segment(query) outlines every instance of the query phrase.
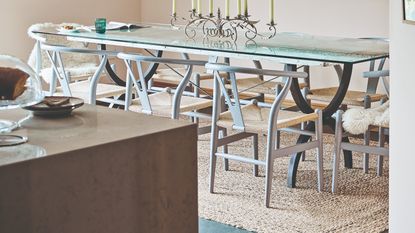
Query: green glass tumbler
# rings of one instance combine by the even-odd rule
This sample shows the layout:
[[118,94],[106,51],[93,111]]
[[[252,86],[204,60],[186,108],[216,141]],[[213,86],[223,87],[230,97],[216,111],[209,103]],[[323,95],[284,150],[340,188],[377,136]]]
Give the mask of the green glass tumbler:
[[96,32],[100,34],[104,34],[106,31],[106,19],[104,18],[97,18],[95,21],[95,26]]

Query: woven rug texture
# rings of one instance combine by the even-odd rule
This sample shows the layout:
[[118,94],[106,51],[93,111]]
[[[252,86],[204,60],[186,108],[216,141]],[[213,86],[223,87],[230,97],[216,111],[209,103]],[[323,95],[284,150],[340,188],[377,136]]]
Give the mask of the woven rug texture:
[[[275,159],[271,200],[271,208],[265,208],[264,203],[264,169],[260,167],[260,177],[254,177],[252,171],[252,165],[230,161],[230,171],[224,171],[222,159],[218,159],[214,194],[209,193],[208,185],[209,177],[209,135],[202,135],[199,139],[198,165],[199,191],[199,213],[201,217],[256,232],[272,233],[287,232],[308,232],[312,233],[333,232],[354,232],[358,233],[367,232],[382,232],[388,229],[388,179],[389,173],[388,160],[385,159],[383,176],[377,178],[375,169],[377,157],[372,155],[370,159],[370,174],[364,174],[362,170],[362,153],[354,153],[354,169],[344,169],[342,160],[338,183],[338,193],[334,195],[329,191],[331,186],[333,144],[334,137],[330,135],[324,135],[324,192],[317,193],[317,183],[316,162],[315,158],[316,150],[308,151],[306,157],[306,161],[300,163],[297,176],[297,187],[293,189],[286,187],[289,157]],[[229,149],[230,154],[243,154],[247,156],[252,156],[252,144],[250,139],[230,144]],[[292,145],[296,140],[296,136],[288,133],[282,133],[282,146]],[[260,158],[264,160],[266,136],[260,136]]]

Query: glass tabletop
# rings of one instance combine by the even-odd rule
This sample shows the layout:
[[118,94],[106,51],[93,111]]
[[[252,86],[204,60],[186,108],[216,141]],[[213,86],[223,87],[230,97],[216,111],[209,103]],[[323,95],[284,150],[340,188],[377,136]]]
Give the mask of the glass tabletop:
[[136,24],[144,27],[130,31],[126,30],[112,30],[108,31],[104,34],[84,31],[78,32],[59,32],[54,28],[48,28],[37,31],[35,33],[49,34],[75,37],[79,40],[85,39],[101,41],[103,43],[119,42],[177,48],[181,48],[198,50],[198,53],[203,54],[203,51],[209,51],[241,54],[250,56],[261,57],[271,57],[313,61],[339,63],[359,63],[386,57],[389,55],[389,45],[387,41],[379,40],[318,36],[300,33],[286,32],[281,32],[271,39],[265,39],[261,37],[256,37],[255,42],[240,38],[237,42],[203,38],[201,31],[193,40],[185,36],[184,27],[173,27],[169,25],[157,24]]

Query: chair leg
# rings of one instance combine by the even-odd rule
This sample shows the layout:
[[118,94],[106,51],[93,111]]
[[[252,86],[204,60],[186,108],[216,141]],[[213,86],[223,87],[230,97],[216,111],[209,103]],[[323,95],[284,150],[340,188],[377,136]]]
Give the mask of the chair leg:
[[209,187],[210,193],[214,193],[214,181],[216,169],[216,162],[217,158],[216,154],[217,150],[217,145],[218,131],[217,127],[212,127],[210,151],[210,183]]
[[267,143],[267,147],[265,175],[265,181],[266,179],[265,188],[265,205],[268,209],[270,206],[270,201],[272,185],[273,172],[274,158],[273,159],[272,152],[276,149],[274,149],[277,142],[278,141],[274,141],[273,132],[268,132]]
[[317,110],[318,115],[318,119],[315,123],[315,128],[316,136],[318,141],[317,158],[316,157],[317,162],[317,166],[318,184],[318,191],[321,192],[323,191],[324,182],[323,165],[323,129],[322,112],[321,110]]
[[[255,134],[253,137],[253,155],[255,160],[258,160],[259,159],[258,154],[258,134]],[[253,168],[253,172],[254,176],[258,177],[259,173],[258,174],[259,167],[258,165],[254,165]]]
[[[377,164],[377,176],[382,176],[383,172],[383,156],[379,155],[378,157]],[[385,143],[385,137],[384,132],[386,130],[382,127],[380,127],[379,130],[379,147],[384,147]]]
[[[363,164],[363,170],[365,174],[368,174],[369,170],[369,155],[368,153],[364,153]],[[364,145],[369,145],[370,143],[370,131],[366,131],[364,134]]]
[[335,145],[333,159],[332,183],[332,193],[336,193],[337,189],[337,185],[338,173],[340,161],[341,150],[342,136],[342,124],[341,126],[342,120],[342,112],[340,109],[336,114],[336,118],[335,139]]
[[[199,125],[199,124],[200,121],[198,117],[192,117],[190,118],[192,123]],[[197,111],[193,111],[196,113],[197,113]]]
[[[302,154],[301,160],[304,162],[306,159],[306,151],[303,151]],[[306,123],[304,122],[302,122],[301,125],[301,129],[304,130],[305,128]]]
[[[306,101],[307,99],[308,104],[311,105],[311,100],[308,100],[307,97],[310,93],[310,81],[309,78],[305,79],[306,85],[306,86],[302,91],[303,96]],[[306,151],[303,151],[302,154],[301,160],[304,161],[306,160]],[[304,68],[305,72],[309,74],[310,72],[310,68],[309,66],[305,66]],[[302,122],[301,125],[301,129],[304,130],[306,126],[306,122]]]
[[[193,87],[193,95],[195,98],[199,98],[200,96],[200,95],[198,87],[200,87],[200,75],[199,73],[195,73],[193,76],[194,81],[193,79],[195,85],[191,84],[189,85],[192,89]],[[197,117],[192,117],[193,124],[194,123],[199,124],[199,118]],[[198,112],[196,109],[194,112]]]
[[276,133],[276,143],[275,141],[276,145],[275,143],[277,149],[281,148],[280,147],[280,143],[281,133],[282,132],[278,131]]
[[[363,170],[365,174],[368,174],[369,170],[369,153],[364,153],[363,164]],[[371,107],[371,101],[370,96],[366,95],[364,99],[364,108],[367,109]],[[369,130],[364,133],[364,145],[366,145],[366,146],[370,144],[370,132]]]
[[211,132],[210,151],[210,162],[209,177],[210,175],[209,189],[210,193],[214,193],[214,182],[216,167],[216,162],[217,158],[216,154],[217,150],[218,130],[217,121],[219,116],[219,112],[220,90],[218,80],[214,79],[214,94],[213,98],[212,115]]
[[270,206],[270,199],[272,186],[273,170],[274,159],[272,157],[271,148],[269,148],[270,152],[268,153],[267,153],[266,172],[265,177],[266,181],[265,188],[265,205],[268,209]]
[[[227,136],[227,129],[225,128],[221,128],[219,131],[219,138],[223,138]],[[224,165],[224,169],[225,171],[229,171],[229,159],[223,158]],[[223,148],[223,153],[227,154],[228,152],[228,145],[224,145]]]

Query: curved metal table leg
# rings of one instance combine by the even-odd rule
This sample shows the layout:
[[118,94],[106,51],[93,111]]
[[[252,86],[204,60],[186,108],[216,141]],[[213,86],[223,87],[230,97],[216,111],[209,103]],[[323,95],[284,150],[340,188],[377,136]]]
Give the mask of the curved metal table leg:
[[[323,117],[324,125],[328,126],[334,130],[334,121],[331,117],[337,110],[341,105],[348,89],[352,73],[353,64],[349,63],[345,63],[343,71],[338,90],[332,100],[329,104],[323,111]],[[299,85],[298,80],[294,79],[291,88],[291,93],[294,100],[301,111],[305,113],[310,113],[314,112],[314,111],[302,94]],[[287,184],[289,188],[294,188],[296,184],[296,178],[298,166],[299,162],[300,162],[302,153],[292,154],[289,166],[288,175],[288,179]],[[345,166],[349,168],[352,167],[352,156],[350,151],[344,151]],[[307,142],[311,137],[302,135],[298,138],[297,143],[302,143]],[[292,71],[296,70],[296,65],[287,65],[287,70]],[[314,123],[309,123],[306,127],[307,130],[314,130]],[[344,138],[345,141],[348,141],[348,138]]]
[[[109,61],[108,60],[105,67],[108,74],[115,83],[120,86],[126,86],[126,82],[120,78],[118,76],[113,70]],[[145,79],[147,83],[155,73],[159,65],[158,63],[152,63],[148,68],[145,73]],[[158,57],[162,57],[163,51],[159,50],[154,56]],[[106,44],[101,44],[100,47],[101,50],[106,50]]]

